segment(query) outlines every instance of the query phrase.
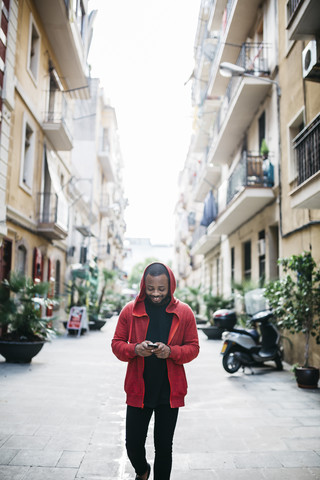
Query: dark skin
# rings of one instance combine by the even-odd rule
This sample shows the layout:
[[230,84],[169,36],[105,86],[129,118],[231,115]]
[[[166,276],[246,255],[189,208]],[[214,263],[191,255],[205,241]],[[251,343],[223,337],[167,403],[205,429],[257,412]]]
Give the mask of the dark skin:
[[[147,275],[145,281],[146,295],[152,303],[160,305],[166,301],[168,297],[169,293],[169,281],[165,273],[158,276]],[[158,346],[158,348],[153,348],[149,346],[150,340],[145,340],[145,341],[136,345],[135,350],[138,356],[147,357],[155,354],[157,358],[164,359],[168,358],[171,352],[170,347],[162,342],[155,342]]]

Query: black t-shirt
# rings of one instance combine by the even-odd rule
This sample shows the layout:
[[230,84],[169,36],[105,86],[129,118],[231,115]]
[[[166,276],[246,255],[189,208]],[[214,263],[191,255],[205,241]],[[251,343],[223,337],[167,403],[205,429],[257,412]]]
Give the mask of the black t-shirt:
[[[167,364],[165,359],[158,359],[154,354],[149,357],[145,357],[144,377],[145,387],[144,405],[148,407],[153,408],[161,404],[170,404],[170,387],[167,370]],[[153,342],[161,342],[167,344],[173,316],[173,313],[166,313],[166,306],[170,303],[170,299],[164,304],[160,305],[154,304],[147,298],[145,300],[145,308],[150,320],[149,323],[146,339]]]

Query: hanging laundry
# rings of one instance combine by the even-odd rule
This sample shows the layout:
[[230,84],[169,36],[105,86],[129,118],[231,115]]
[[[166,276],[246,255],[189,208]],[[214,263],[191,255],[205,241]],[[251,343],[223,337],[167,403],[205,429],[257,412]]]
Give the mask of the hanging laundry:
[[202,221],[201,219],[200,225],[207,227],[208,226],[216,219],[217,215],[217,206],[212,190],[210,190],[207,195],[204,202],[204,207]]

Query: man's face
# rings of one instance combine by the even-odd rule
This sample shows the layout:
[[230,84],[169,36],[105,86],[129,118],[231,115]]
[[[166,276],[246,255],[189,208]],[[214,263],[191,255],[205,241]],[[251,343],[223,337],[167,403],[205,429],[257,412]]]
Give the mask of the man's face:
[[148,274],[145,280],[146,294],[152,303],[160,305],[167,299],[169,292],[169,281],[166,275],[162,274],[158,276],[152,276]]

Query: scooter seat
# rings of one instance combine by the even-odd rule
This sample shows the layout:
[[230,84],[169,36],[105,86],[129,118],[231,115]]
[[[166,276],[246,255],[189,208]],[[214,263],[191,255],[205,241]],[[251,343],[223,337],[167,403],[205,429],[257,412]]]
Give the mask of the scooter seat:
[[236,333],[243,334],[249,336],[256,342],[258,342],[259,338],[259,333],[255,330],[250,331],[248,330],[238,328],[234,328],[230,331],[232,331]]
[[273,357],[277,352],[277,348],[275,347],[276,348],[262,349],[259,352],[259,356],[263,358]]

